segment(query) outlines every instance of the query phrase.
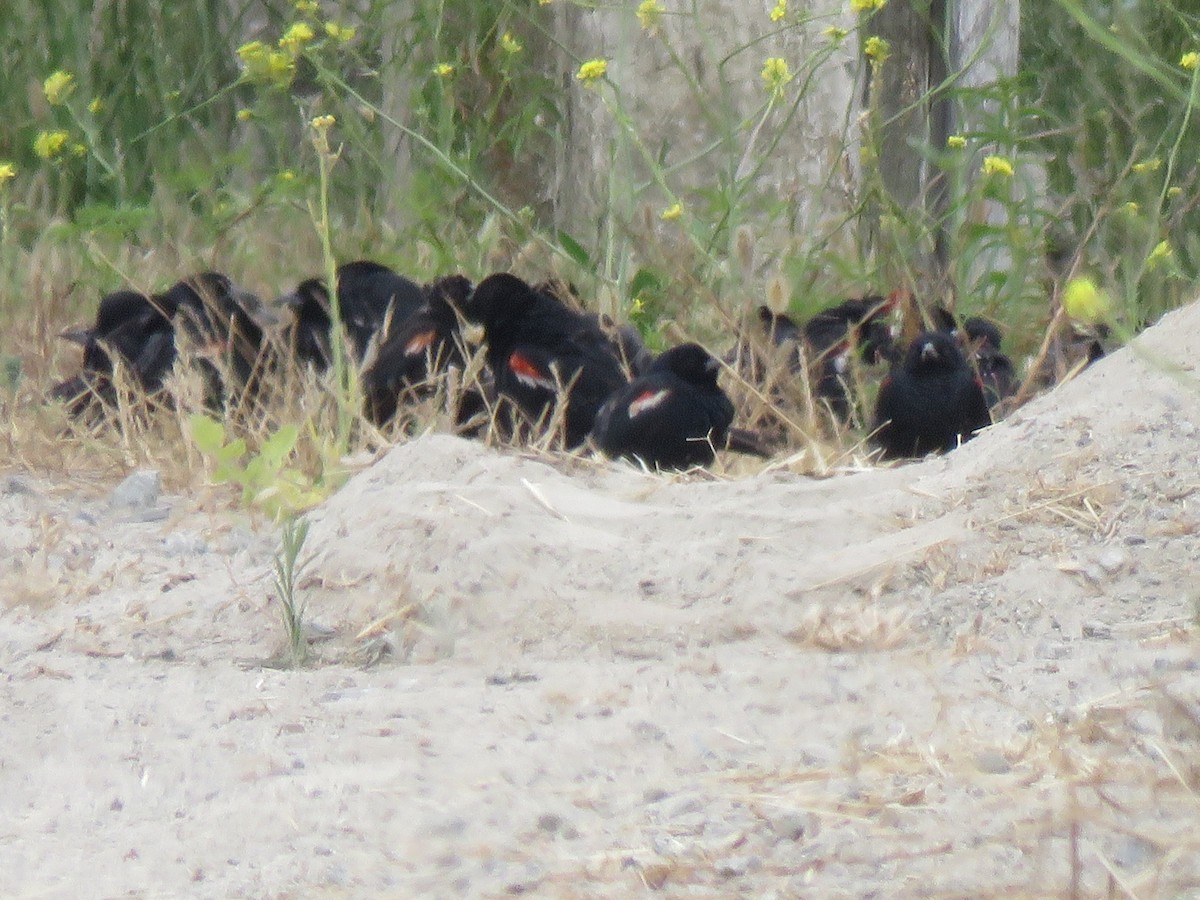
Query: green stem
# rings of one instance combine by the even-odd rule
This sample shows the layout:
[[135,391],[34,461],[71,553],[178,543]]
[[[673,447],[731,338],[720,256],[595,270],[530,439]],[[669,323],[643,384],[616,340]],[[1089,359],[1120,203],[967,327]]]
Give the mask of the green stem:
[[355,415],[356,384],[348,367],[345,350],[345,332],[337,280],[337,263],[333,250],[329,206],[329,179],[332,163],[336,160],[323,137],[318,139],[325,145],[318,147],[319,187],[319,211],[314,220],[321,243],[325,276],[332,320],[330,339],[337,411],[336,447],[339,454],[348,452],[352,425]]

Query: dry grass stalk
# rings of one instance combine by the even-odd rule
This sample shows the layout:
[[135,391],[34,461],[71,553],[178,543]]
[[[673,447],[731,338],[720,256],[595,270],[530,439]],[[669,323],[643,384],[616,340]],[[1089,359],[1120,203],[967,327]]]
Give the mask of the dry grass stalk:
[[794,643],[833,652],[894,649],[907,643],[911,636],[910,624],[911,612],[903,608],[881,609],[875,606],[830,607],[817,603],[806,612],[800,624],[783,635]]

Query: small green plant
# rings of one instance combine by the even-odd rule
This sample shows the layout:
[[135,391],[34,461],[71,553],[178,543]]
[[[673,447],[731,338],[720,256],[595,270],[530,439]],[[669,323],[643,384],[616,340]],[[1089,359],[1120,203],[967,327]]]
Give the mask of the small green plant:
[[274,568],[275,598],[279,606],[286,642],[287,661],[292,668],[304,665],[308,658],[308,644],[304,629],[304,622],[307,604],[297,592],[297,581],[302,565],[300,556],[308,534],[309,524],[306,519],[292,518],[284,523],[281,534],[281,546],[274,558]]
[[194,414],[189,420],[191,436],[196,448],[213,462],[213,483],[232,483],[241,486],[243,503],[261,509],[278,521],[307,509],[324,499],[325,491],[299,469],[286,464],[299,438],[299,428],[292,424],[285,425],[263,440],[256,453],[251,453],[244,438],[228,440],[225,424],[202,414]]
[[192,438],[196,447],[213,463],[213,483],[232,483],[242,486],[242,501],[248,506],[263,509],[277,521],[282,520],[280,547],[274,558],[275,600],[279,604],[286,645],[286,663],[292,667],[302,666],[307,660],[308,647],[304,629],[306,603],[297,594],[297,579],[301,567],[300,555],[308,534],[308,522],[299,517],[299,513],[321,501],[326,493],[299,469],[286,464],[300,435],[296,425],[285,425],[266,438],[255,453],[251,454],[244,438],[228,439],[225,425],[203,414],[195,414],[188,419]]

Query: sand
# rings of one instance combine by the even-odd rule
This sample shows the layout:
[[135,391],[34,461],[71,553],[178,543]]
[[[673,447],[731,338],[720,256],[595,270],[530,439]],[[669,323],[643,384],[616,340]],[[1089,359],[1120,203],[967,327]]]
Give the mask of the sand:
[[745,477],[649,475],[626,465],[521,454],[431,433],[394,448],[312,513],[302,580],[318,661],[302,671],[263,666],[282,640],[270,570],[278,533],[204,494],[113,506],[107,486],[10,469],[0,483],[0,894],[7,896],[549,896],[584,897],[1178,895],[1200,891],[1200,681],[1197,651],[1200,406],[1200,305],[1172,313],[1135,342],[945,458],[815,480],[780,468]]

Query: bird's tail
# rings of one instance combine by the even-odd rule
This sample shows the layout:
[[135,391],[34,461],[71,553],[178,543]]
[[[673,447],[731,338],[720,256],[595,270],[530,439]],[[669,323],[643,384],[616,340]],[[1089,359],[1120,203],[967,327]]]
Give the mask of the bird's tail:
[[738,428],[730,428],[727,433],[726,442],[726,449],[763,458],[769,458],[772,454],[764,437],[756,431]]

